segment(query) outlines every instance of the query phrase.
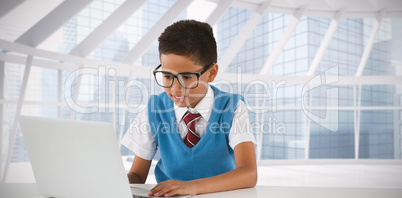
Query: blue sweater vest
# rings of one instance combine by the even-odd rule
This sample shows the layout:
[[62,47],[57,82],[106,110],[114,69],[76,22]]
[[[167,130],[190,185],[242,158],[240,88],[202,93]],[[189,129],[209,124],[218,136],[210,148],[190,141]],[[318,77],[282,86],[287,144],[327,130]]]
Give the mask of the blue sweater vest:
[[177,127],[173,102],[165,92],[158,95],[151,96],[148,103],[148,117],[151,131],[160,152],[161,158],[158,162],[155,168],[155,176],[158,183],[167,180],[177,180],[186,181],[214,176],[233,170],[235,167],[233,149],[229,146],[228,135],[232,125],[233,115],[239,100],[244,100],[242,96],[221,91],[215,87],[211,86],[215,92],[215,96],[212,110],[205,133],[197,144],[192,148],[187,147],[180,135]]

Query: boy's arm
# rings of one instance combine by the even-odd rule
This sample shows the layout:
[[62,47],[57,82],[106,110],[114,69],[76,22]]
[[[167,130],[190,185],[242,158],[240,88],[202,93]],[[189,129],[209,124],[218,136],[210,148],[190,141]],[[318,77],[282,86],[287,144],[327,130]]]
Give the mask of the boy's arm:
[[151,164],[152,160],[146,160],[140,157],[136,156],[135,156],[130,170],[128,174],[127,173],[130,185],[131,184],[135,183],[139,183],[144,184],[147,178],[148,174]]
[[206,178],[185,182],[181,181],[173,180],[162,182],[157,185],[150,191],[149,196],[162,196],[166,194],[170,196],[177,194],[189,194],[194,195],[198,194],[215,192],[224,191],[242,188],[253,187],[257,184],[257,168],[254,147],[254,143],[250,142],[244,142],[237,145],[234,150],[236,169],[223,174],[212,177]]

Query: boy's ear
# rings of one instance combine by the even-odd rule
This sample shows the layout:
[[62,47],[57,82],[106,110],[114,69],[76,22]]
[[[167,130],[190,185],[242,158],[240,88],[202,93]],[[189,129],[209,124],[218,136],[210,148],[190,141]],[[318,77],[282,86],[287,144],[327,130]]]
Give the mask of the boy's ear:
[[208,82],[213,82],[218,73],[218,72],[219,67],[218,64],[214,64],[209,70]]

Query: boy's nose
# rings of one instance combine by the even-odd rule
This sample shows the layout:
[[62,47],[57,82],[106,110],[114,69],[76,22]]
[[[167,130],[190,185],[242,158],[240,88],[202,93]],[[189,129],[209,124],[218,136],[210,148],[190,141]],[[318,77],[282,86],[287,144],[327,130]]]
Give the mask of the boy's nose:
[[182,92],[184,88],[181,86],[177,79],[175,79],[171,88],[172,91],[178,92]]

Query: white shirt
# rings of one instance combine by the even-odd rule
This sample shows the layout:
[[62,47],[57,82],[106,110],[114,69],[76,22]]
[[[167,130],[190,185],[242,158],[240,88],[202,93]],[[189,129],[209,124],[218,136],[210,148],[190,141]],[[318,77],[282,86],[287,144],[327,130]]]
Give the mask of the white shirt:
[[[131,123],[129,128],[122,139],[120,143],[132,151],[138,156],[149,161],[153,159],[158,149],[149,127],[147,108],[144,108],[145,110],[139,113],[135,119],[130,121]],[[187,111],[194,113],[200,113],[202,117],[200,119],[196,124],[195,129],[202,139],[203,134],[204,135],[210,115],[212,110],[214,98],[214,91],[209,85],[207,93],[194,108],[179,107],[174,103],[174,111],[179,132],[183,140],[187,134],[187,126],[182,118]],[[234,115],[231,128],[229,134],[229,145],[233,150],[237,144],[244,142],[252,142],[256,145],[255,139],[250,127],[250,123],[246,105],[243,101],[239,100]]]

